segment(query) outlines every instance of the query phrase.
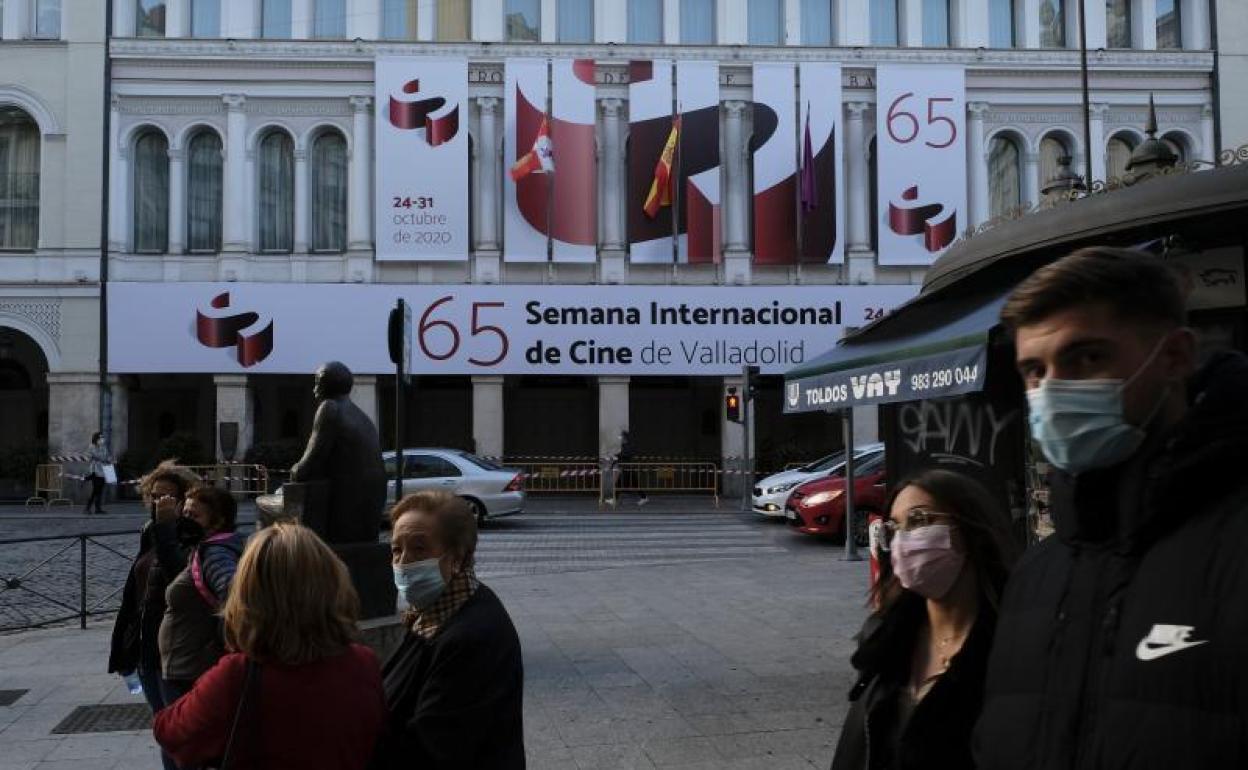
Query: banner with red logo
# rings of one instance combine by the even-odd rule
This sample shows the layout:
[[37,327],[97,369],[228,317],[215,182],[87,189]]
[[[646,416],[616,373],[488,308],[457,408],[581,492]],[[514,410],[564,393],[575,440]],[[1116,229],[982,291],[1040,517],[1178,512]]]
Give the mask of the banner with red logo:
[[[560,170],[560,149],[553,135],[548,142],[554,170],[529,173],[518,179],[509,174],[504,176],[504,226],[505,260],[515,262],[545,262],[549,258],[547,231],[551,216],[548,204],[553,190],[547,188]],[[506,59],[504,80],[505,150],[504,168],[511,168],[519,160],[535,150],[543,120],[547,118],[548,102],[548,60],[528,58]]]
[[793,63],[760,62],[753,65],[753,163],[754,261],[759,264],[792,264],[796,261],[797,249],[796,231],[797,219],[796,72]]
[[375,191],[376,256],[377,260],[466,261],[469,251],[467,59],[414,57],[379,57],[376,62],[375,87],[375,137],[377,157]]
[[597,257],[597,202],[595,65],[592,59],[557,59],[552,61],[552,101],[551,142],[555,155],[554,188],[551,203],[553,210],[552,218],[553,260],[563,262],[595,262]]
[[800,92],[799,116],[798,203],[801,261],[805,263],[843,263],[844,204],[842,134],[842,93],[841,68],[839,64],[823,62],[802,62],[799,66]]
[[674,260],[672,206],[660,206],[652,216],[645,209],[645,203],[655,177],[656,165],[661,159],[665,143],[671,132],[674,111],[673,92],[673,68],[671,60],[634,60],[629,63],[629,98],[628,163],[626,199],[627,224],[631,261],[639,263],[670,263]]
[[923,65],[883,64],[877,67],[876,136],[878,179],[878,263],[882,265],[931,265],[967,226],[966,188],[967,163],[965,143],[965,73],[962,67]]
[[678,155],[677,200],[682,225],[679,240],[679,261],[683,263],[718,263],[721,253],[719,98],[718,63],[706,61],[688,61],[677,64],[676,97],[682,121]]

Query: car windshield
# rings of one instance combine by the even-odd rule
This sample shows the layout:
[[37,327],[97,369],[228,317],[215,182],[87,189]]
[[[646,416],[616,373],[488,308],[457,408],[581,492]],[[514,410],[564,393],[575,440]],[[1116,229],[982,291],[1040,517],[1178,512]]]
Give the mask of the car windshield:
[[465,451],[460,451],[456,455],[465,460],[482,469],[489,471],[495,471],[502,470],[501,466],[479,457]]
[[[880,451],[875,451],[856,455],[856,461],[854,471],[856,476],[878,471],[883,464],[884,452]],[[845,473],[845,466],[843,461],[831,470],[827,475],[831,477],[843,477]]]
[[844,462],[845,454],[843,450],[828,455],[813,463],[802,467],[800,470],[806,472],[820,472],[830,470]]

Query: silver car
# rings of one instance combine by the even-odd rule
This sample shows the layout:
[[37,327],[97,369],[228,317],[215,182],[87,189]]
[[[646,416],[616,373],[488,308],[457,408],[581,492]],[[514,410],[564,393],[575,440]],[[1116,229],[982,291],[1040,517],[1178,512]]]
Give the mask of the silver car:
[[[766,517],[781,518],[785,517],[785,505],[789,496],[794,489],[807,481],[838,473],[845,463],[845,450],[840,450],[807,465],[769,476],[756,483],[752,491],[752,506],[755,513]],[[883,452],[884,446],[881,442],[858,446],[855,453],[855,459],[861,459],[868,455]]]
[[[404,449],[403,494],[432,489],[442,489],[462,497],[471,507],[480,525],[488,519],[522,512],[525,500],[522,471],[505,468],[462,450],[435,448]],[[387,476],[388,501],[394,501],[395,485],[395,452],[383,452]]]

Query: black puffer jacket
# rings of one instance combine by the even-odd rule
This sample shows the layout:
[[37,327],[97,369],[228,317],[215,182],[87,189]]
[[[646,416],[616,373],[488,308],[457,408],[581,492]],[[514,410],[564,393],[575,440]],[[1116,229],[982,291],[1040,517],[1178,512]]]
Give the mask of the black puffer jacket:
[[985,607],[960,651],[950,662],[950,666],[918,704],[898,737],[898,698],[903,687],[908,686],[914,644],[926,614],[926,600],[907,591],[885,615],[870,617],[859,634],[860,644],[852,659],[860,678],[850,693],[852,704],[839,739],[831,770],[968,770],[971,766],[971,733],[981,706],[984,677],[996,616]]
[[976,759],[984,770],[1168,770],[1248,767],[1248,472],[1248,357],[1229,353],[1213,359],[1191,383],[1192,407],[1179,426],[1151,441],[1121,468],[1053,479],[1052,506],[1056,534],[1033,549],[1018,566],[1008,585],[990,664],[984,712],[976,733]]

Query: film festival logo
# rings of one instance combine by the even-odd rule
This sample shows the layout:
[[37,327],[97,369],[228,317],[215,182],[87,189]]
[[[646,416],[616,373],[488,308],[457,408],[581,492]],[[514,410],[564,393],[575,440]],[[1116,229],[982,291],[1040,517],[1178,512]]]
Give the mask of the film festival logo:
[[244,367],[254,366],[269,356],[274,346],[273,320],[268,314],[252,311],[240,311],[230,307],[230,292],[223,292],[211,300],[207,309],[198,309],[196,313],[196,338],[202,345],[212,348],[236,347],[238,363]]
[[[459,106],[457,102],[450,110],[445,109],[448,103],[446,98],[441,96],[428,97],[411,100],[399,99],[392,95],[389,99],[389,122],[400,130],[424,130],[424,140],[433,148],[453,140],[459,130]],[[404,84],[401,90],[405,95],[412,96],[419,94],[421,88],[419,79],[413,79]],[[436,115],[440,111],[445,111],[440,115]]]
[[919,195],[918,186],[913,184],[901,193],[902,205],[889,200],[888,227],[898,235],[909,236],[922,234],[925,248],[931,253],[939,252],[952,242],[957,232],[956,209],[949,209],[946,214],[944,205],[940,203],[916,204]]

